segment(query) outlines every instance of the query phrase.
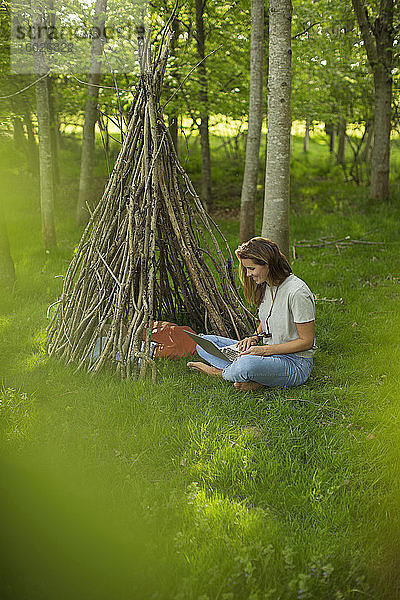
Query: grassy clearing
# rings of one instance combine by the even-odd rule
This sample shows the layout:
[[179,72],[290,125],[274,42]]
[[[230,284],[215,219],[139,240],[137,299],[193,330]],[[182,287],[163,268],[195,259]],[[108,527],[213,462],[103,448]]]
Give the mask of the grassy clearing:
[[[3,598],[152,598],[184,600],[341,599],[398,597],[399,420],[399,192],[398,181],[393,181],[394,199],[389,205],[371,206],[365,190],[342,182],[342,172],[330,166],[326,149],[316,138],[307,157],[301,154],[301,140],[295,140],[292,170],[293,207],[291,228],[292,241],[331,236],[334,240],[348,235],[380,244],[298,249],[292,268],[317,293],[317,341],[319,350],[311,380],[299,389],[240,394],[224,382],[187,372],[185,360],[158,362],[158,381],[121,381],[108,371],[92,378],[47,358],[44,347],[47,307],[59,294],[61,279],[79,235],[72,225],[77,153],[72,146],[65,149],[64,175],[57,207],[59,248],[47,256],[41,250],[38,193],[16,158],[3,156],[3,187],[7,220],[19,284],[13,295],[1,294],[0,339],[2,457],[3,573],[0,580]],[[238,221],[218,218],[232,248],[236,247]],[[219,152],[215,164],[222,189],[224,156]],[[229,202],[237,208],[238,186],[233,185]]]

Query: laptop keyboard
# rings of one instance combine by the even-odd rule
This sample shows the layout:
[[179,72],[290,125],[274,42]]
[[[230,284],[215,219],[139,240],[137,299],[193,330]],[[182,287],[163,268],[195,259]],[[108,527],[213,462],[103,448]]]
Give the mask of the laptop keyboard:
[[230,360],[232,361],[236,359],[240,352],[240,351],[228,346],[229,347],[224,347],[220,348],[221,352]]

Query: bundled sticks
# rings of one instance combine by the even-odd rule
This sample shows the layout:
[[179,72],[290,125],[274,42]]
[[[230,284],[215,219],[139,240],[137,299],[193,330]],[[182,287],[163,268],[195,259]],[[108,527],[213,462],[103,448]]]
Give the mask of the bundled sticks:
[[124,141],[104,193],[89,221],[65,276],[61,297],[56,304],[48,329],[48,352],[69,363],[76,363],[77,367],[96,372],[106,364],[115,368],[122,378],[137,374],[144,376],[149,366],[155,378],[155,365],[149,354],[153,319],[162,319],[187,324],[199,330],[239,338],[247,334],[254,326],[254,319],[241,302],[235,283],[232,255],[226,240],[203,206],[179,161],[160,110],[160,97],[170,38],[168,32],[155,60],[151,62],[149,38],[144,45],[141,57],[141,76],[130,113]]

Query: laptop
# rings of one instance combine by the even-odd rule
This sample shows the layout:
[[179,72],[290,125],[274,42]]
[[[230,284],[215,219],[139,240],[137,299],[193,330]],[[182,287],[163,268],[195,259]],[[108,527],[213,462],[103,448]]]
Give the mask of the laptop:
[[233,362],[237,357],[241,351],[237,349],[236,344],[237,343],[220,348],[218,348],[214,343],[207,339],[201,336],[188,331],[184,330],[186,334],[190,336],[193,340],[207,352],[212,355],[216,357],[224,360],[228,362]]

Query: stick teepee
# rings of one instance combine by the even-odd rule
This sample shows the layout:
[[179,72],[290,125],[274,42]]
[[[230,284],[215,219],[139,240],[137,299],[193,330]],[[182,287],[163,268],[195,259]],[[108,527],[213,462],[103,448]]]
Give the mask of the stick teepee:
[[[196,329],[241,338],[255,325],[252,316],[241,303],[235,284],[232,255],[225,238],[205,210],[178,159],[160,108],[160,97],[170,38],[168,32],[155,60],[151,61],[148,36],[141,57],[141,73],[122,146],[104,193],[92,215],[64,278],[62,294],[55,307],[48,330],[48,349],[50,354],[90,371],[97,371],[107,363],[125,377],[138,371],[142,377],[150,365],[155,377],[155,365],[150,356],[150,341],[153,319],[162,319],[186,324]],[[96,361],[91,358],[99,338],[102,342]]]

